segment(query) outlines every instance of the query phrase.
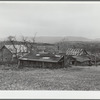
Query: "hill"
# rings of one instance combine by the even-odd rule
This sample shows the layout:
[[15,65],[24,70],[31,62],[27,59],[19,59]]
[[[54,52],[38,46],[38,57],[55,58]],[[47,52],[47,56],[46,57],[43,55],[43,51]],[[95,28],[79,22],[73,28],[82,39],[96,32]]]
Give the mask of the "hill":
[[92,40],[87,38],[81,37],[76,37],[72,36],[62,37],[52,37],[46,36],[42,36],[40,37],[36,37],[36,42],[50,43],[54,43],[64,41],[90,41]]

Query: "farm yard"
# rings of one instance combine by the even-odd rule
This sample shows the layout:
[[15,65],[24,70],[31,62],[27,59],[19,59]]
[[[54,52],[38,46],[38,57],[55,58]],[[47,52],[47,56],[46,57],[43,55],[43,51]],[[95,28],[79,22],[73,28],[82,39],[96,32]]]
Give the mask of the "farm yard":
[[53,69],[30,68],[26,67],[22,69],[19,69],[13,66],[11,67],[4,66],[0,66],[0,90],[100,90],[100,66],[94,67],[96,66],[87,67],[89,66],[82,67],[78,66],[74,66],[69,68]]
[[[29,42],[25,42],[30,46],[29,47],[22,43],[18,44],[14,44],[16,42],[14,41],[13,40],[13,44],[6,45],[1,46],[0,53],[0,90],[88,90],[100,90],[100,53],[96,53],[89,52],[84,49],[76,48],[67,48],[65,53],[64,51],[59,49],[59,46],[51,45],[47,45],[51,47],[50,51],[46,50],[47,44],[41,51],[41,47],[40,45],[40,49],[35,47],[34,48],[34,43],[32,43],[29,45],[30,44]],[[42,44],[43,46],[43,48],[45,44]],[[40,44],[35,44],[38,45]]]
[[[94,3],[91,6],[91,3],[68,3],[49,3],[48,2],[44,3],[34,3],[36,2],[28,3],[16,3],[18,4],[13,3],[9,3],[3,2],[0,7],[0,27],[1,25],[0,32],[0,90],[4,90],[9,92],[9,90],[28,90],[37,91],[41,90],[58,91],[56,90],[71,91],[77,93],[76,91],[100,91],[100,27],[100,14],[98,13],[100,9],[100,4]],[[82,92],[82,97],[84,94]],[[30,97],[27,94],[25,95]],[[55,99],[57,98],[52,98]]]

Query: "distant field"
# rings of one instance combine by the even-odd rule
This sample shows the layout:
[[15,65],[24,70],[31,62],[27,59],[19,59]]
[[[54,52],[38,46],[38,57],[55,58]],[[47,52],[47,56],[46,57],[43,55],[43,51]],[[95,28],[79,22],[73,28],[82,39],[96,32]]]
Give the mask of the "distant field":
[[75,66],[71,68],[65,69],[51,69],[53,70],[47,69],[41,69],[31,68],[17,69],[12,69],[14,70],[7,68],[3,69],[1,65],[0,74],[0,90],[100,90],[100,66],[96,67],[75,67]]

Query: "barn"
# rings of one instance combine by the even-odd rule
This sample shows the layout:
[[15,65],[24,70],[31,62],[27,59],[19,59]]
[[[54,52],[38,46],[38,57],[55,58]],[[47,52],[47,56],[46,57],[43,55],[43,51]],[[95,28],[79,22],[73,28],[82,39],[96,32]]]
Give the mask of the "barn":
[[[16,55],[18,55],[18,57],[23,56],[24,54],[27,53],[27,50],[26,47],[24,45],[14,45],[14,46],[13,45],[5,45],[0,48],[0,62],[12,62],[12,61],[16,60]],[[16,50],[15,50],[16,47]],[[14,47],[14,46],[16,46]]]
[[49,53],[45,52],[47,53],[44,52],[43,54],[43,52],[39,53],[32,53],[32,52],[24,56],[19,58],[19,67],[27,67],[42,68],[63,68],[64,66],[64,56],[60,55],[57,55]]
[[71,64],[69,65],[73,65],[78,66],[76,65],[83,66],[90,66],[91,64],[91,59],[87,56],[79,55],[81,56],[72,56],[68,58],[67,63]]
[[2,48],[0,50],[0,63],[1,63],[5,62],[3,63],[7,62],[11,62],[12,60],[13,55],[11,51],[7,48],[5,47],[7,46],[2,46]]
[[91,65],[91,60],[89,56],[89,55],[86,50],[82,49],[76,49],[68,48],[66,52],[66,55],[65,60],[67,64],[72,65],[78,65],[82,66]]

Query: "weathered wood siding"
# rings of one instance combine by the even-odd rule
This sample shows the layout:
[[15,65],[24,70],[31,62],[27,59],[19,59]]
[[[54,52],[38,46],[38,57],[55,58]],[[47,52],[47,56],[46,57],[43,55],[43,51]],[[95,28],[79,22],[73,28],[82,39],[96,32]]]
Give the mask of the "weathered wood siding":
[[56,62],[58,63],[52,62],[48,62],[34,61],[25,61],[27,60],[23,61],[25,60],[20,60],[19,63],[19,67],[28,67],[41,68],[63,68],[64,66],[64,62]]
[[2,47],[4,48],[0,49],[0,62],[11,62],[12,60],[12,54],[6,47]]

